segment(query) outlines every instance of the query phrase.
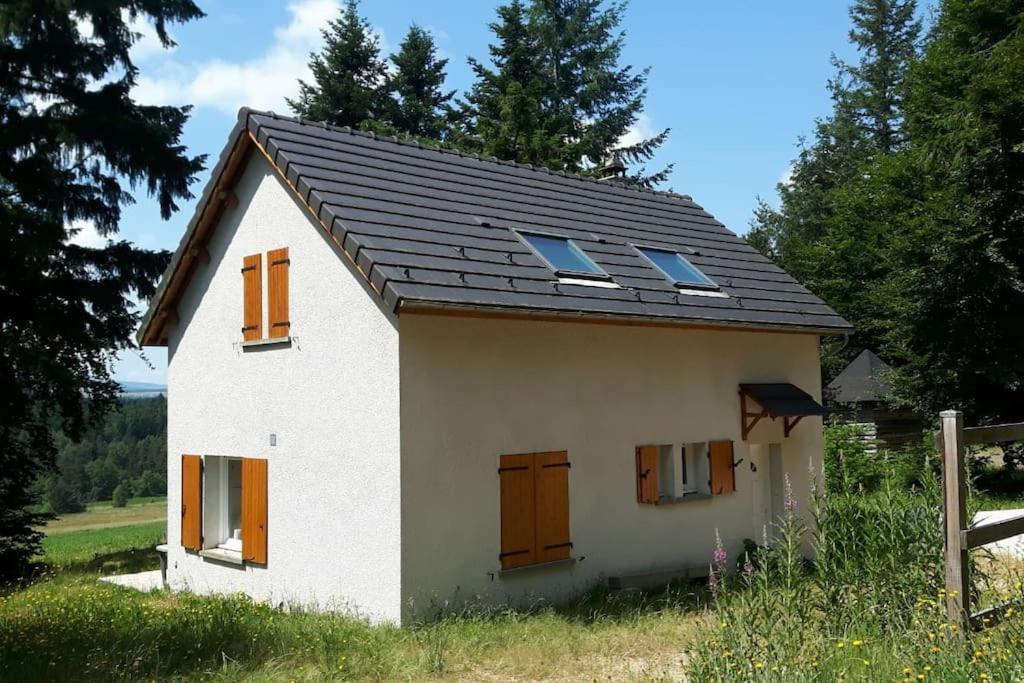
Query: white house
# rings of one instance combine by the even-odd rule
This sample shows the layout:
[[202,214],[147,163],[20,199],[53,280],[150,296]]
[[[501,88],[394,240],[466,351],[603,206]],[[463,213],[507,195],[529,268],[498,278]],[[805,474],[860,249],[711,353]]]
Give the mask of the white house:
[[242,591],[258,599],[319,609],[350,610],[376,621],[400,622],[464,602],[522,603],[563,599],[598,582],[708,566],[717,531],[733,555],[746,538],[758,538],[780,507],[785,472],[797,498],[805,501],[821,449],[819,339],[849,329],[833,311],[685,196],[627,188],[618,183],[575,177],[244,109],[139,330],[140,343],[168,347],[168,580],[173,588],[205,593]]

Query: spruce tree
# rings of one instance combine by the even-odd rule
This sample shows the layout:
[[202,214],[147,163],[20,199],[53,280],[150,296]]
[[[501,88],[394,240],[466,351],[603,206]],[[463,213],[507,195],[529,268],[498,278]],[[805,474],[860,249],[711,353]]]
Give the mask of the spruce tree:
[[54,468],[55,450],[51,429],[59,428],[73,438],[114,404],[119,390],[110,373],[116,351],[128,349],[140,316],[131,298],[148,298],[168,260],[168,252],[142,250],[125,241],[109,241],[101,248],[83,247],[71,241],[83,224],[91,224],[99,234],[112,239],[117,233],[122,207],[133,200],[131,189],[142,188],[155,198],[165,219],[190,195],[189,188],[203,164],[203,157],[188,157],[179,139],[189,108],[140,105],[131,99],[138,74],[128,51],[138,36],[128,22],[139,17],[151,20],[164,47],[172,45],[166,29],[168,23],[189,21],[203,15],[190,0],[166,0],[160,3],[125,0],[96,3],[23,0],[0,4],[0,252],[4,259],[0,277],[0,581],[22,575],[39,549],[41,517],[32,506],[36,480]]
[[895,226],[889,258],[893,265],[884,297],[879,297],[879,316],[886,316],[885,351],[896,360],[895,385],[902,399],[928,415],[950,407],[964,410],[969,424],[990,421],[1015,421],[1024,418],[1024,363],[1021,352],[1024,321],[1024,87],[1024,0],[979,3],[969,0],[944,0],[921,59],[909,70],[905,116],[908,145],[897,157],[876,194],[890,198],[881,219]]
[[402,43],[398,53],[390,56],[395,68],[394,72],[388,79],[388,90],[392,97],[386,121],[398,131],[415,137],[440,141],[448,136],[448,127],[452,118],[450,103],[455,92],[443,90],[446,75],[445,70],[448,59],[439,59],[432,35],[421,27],[412,25]]
[[348,0],[339,17],[329,22],[327,29],[322,31],[325,44],[320,54],[311,54],[309,65],[314,80],[312,84],[299,80],[299,98],[286,100],[293,111],[303,117],[336,125],[357,128],[369,121],[380,119],[386,107],[386,66],[380,55],[379,40],[365,19],[358,14],[358,1]]
[[[651,158],[666,138],[668,130],[632,145],[621,146],[620,141],[642,112],[648,70],[636,71],[630,66],[619,64],[625,35],[619,30],[625,11],[625,3],[614,3],[605,8],[600,0],[532,0],[528,6],[516,0],[499,8],[499,21],[490,26],[498,41],[491,48],[492,68],[470,61],[478,79],[468,99],[469,131],[483,151],[497,156],[576,173],[590,173],[614,156],[629,164],[641,164]],[[649,186],[665,180],[671,168],[648,175],[640,168],[628,181]]]
[[469,140],[464,142],[465,147],[475,144],[483,155],[543,166],[556,157],[560,140],[556,134],[547,132],[543,126],[542,100],[546,86],[537,57],[538,44],[528,25],[527,9],[521,0],[513,0],[508,4],[497,8],[498,20],[488,25],[497,40],[489,46],[491,68],[472,58],[468,60],[476,79],[463,107]]
[[[884,327],[874,314],[878,286],[887,276],[889,266],[885,254],[893,228],[876,208],[864,205],[885,163],[884,158],[897,152],[904,145],[903,112],[906,73],[915,56],[920,24],[915,17],[915,0],[855,0],[849,10],[852,26],[849,39],[859,52],[859,61],[852,65],[833,58],[837,76],[827,84],[833,103],[833,113],[816,123],[812,142],[802,147],[786,182],[778,184],[779,209],[761,201],[755,211],[748,240],[827,302],[856,327],[850,343],[825,343],[823,360],[826,380],[832,377],[862,348],[880,348]],[[869,172],[877,163],[879,170]]]

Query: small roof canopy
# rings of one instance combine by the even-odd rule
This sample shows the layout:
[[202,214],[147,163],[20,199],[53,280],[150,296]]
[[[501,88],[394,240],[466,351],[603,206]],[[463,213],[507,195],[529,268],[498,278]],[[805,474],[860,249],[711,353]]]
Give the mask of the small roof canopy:
[[[767,417],[773,419],[783,417],[784,434],[787,438],[795,426],[804,416],[818,416],[826,414],[827,410],[809,394],[795,385],[788,383],[750,383],[739,385],[741,404],[742,434],[745,441],[748,437],[750,432],[760,419]],[[760,411],[748,410],[747,399],[751,399],[762,407]]]
[[887,375],[893,369],[869,349],[865,349],[827,386],[828,399],[836,403],[882,402],[892,391]]

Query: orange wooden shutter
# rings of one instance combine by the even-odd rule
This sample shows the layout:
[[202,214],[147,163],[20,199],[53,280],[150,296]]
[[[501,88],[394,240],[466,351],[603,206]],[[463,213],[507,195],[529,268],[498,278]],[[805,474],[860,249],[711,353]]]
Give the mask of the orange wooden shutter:
[[733,464],[734,459],[733,444],[731,440],[709,442],[710,478],[710,488],[712,494],[730,493],[736,491],[735,480],[735,470]]
[[267,477],[267,459],[242,458],[242,556],[244,560],[261,564],[267,564],[267,534],[268,512]]
[[642,446],[636,448],[636,475],[637,501],[642,504],[654,504],[658,503],[659,486],[657,469],[659,457],[658,448],[654,446]]
[[244,257],[242,270],[243,280],[243,321],[242,332],[244,341],[258,340],[262,338],[262,259],[260,253]]
[[535,500],[534,461],[532,453],[518,455],[501,455],[500,460],[501,551],[500,556],[502,568],[506,569],[536,563]]
[[286,247],[267,252],[268,268],[268,309],[269,338],[288,337],[290,331],[289,308],[289,283],[288,279],[290,262],[288,248]]
[[536,506],[536,562],[540,563],[568,559],[572,545],[570,538],[569,499],[569,464],[566,451],[561,452],[539,453],[534,455],[534,467]]
[[184,548],[199,551],[202,547],[202,457],[197,455],[183,455],[181,462],[181,543]]

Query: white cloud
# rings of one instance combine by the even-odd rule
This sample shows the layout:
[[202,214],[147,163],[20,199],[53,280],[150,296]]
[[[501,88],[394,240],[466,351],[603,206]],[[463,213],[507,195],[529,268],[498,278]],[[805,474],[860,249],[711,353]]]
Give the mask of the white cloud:
[[652,122],[649,116],[645,113],[640,113],[637,119],[620,138],[618,142],[618,146],[625,147],[637,144],[642,141],[653,137],[656,133]]
[[[143,62],[156,55],[167,54],[174,51],[176,47],[165,48],[159,38],[154,25],[145,15],[139,14],[133,20],[127,10],[122,10],[122,20],[127,23],[129,30],[136,34],[136,40],[130,49],[130,57],[134,63]],[[76,17],[76,26],[80,34],[87,40],[92,40],[94,33],[92,22],[86,17]],[[169,37],[174,38],[168,31]]]
[[[134,63],[144,62],[152,57],[169,53],[175,50],[176,46],[165,48],[160,40],[152,22],[140,15],[134,20],[129,20],[129,28],[138,35],[137,39],[130,50],[130,55]],[[168,36],[173,40],[173,35]]]
[[92,221],[82,220],[74,220],[68,227],[72,233],[68,240],[69,243],[84,247],[93,248],[100,248],[106,246],[108,239],[98,233],[95,225]]
[[787,187],[793,185],[793,179],[794,167],[791,163],[779,178],[777,182],[782,185]]
[[233,115],[242,106],[283,111],[287,109],[284,98],[296,96],[298,89],[298,79],[310,80],[308,65],[309,53],[322,45],[321,31],[329,21],[337,16],[340,8],[339,0],[297,0],[288,5],[290,22],[274,30],[274,39],[265,53],[252,59],[236,62],[218,59],[186,65],[170,60],[140,78],[133,94],[139,101],[152,104],[187,104],[214,109]]

